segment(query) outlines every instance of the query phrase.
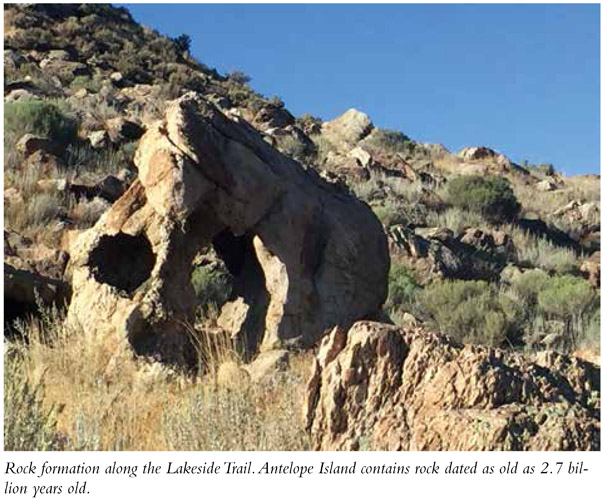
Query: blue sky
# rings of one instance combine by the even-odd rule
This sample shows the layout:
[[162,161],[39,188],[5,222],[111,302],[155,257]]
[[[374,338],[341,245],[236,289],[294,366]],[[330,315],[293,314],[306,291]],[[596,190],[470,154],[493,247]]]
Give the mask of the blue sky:
[[419,141],[441,143],[453,151],[469,145],[485,145],[503,152],[517,162],[552,163],[567,174],[598,173],[600,169],[600,24],[599,5],[200,5],[125,4],[136,20],[171,37],[185,32],[192,37],[192,54],[200,60],[223,73],[237,68],[252,76],[252,87],[268,97],[278,95],[296,116],[307,112],[329,120],[353,106],[369,114],[377,126],[399,130]]

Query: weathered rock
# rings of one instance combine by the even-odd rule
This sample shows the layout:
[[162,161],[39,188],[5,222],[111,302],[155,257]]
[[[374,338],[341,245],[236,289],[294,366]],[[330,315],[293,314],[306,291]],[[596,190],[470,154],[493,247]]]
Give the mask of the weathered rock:
[[98,131],[93,131],[89,133],[87,138],[92,148],[97,149],[104,148],[108,143],[109,138],[108,134],[106,130],[96,130]]
[[580,267],[580,271],[591,284],[595,287],[600,288],[600,275],[601,259],[601,255],[598,250],[589,257],[583,261]]
[[366,168],[370,168],[373,164],[373,160],[369,152],[360,147],[356,147],[347,154],[356,161],[360,167]]
[[234,277],[236,294],[250,306],[245,336],[249,352],[291,345],[310,346],[319,340],[325,330],[336,324],[347,325],[377,312],[387,296],[388,251],[382,226],[367,206],[268,146],[257,132],[244,122],[235,123],[193,92],[170,104],[164,121],[150,128],[141,140],[135,159],[140,176],[93,228],[82,235],[74,246],[72,258],[74,295],[67,318],[88,330],[129,340],[137,352],[155,355],[168,362],[187,362],[194,355],[185,324],[192,323],[196,301],[190,279],[192,260],[202,247],[212,244]]
[[23,170],[37,169],[45,175],[49,175],[56,174],[56,172],[64,167],[64,162],[60,157],[42,150],[37,150],[26,158],[22,165]]
[[514,243],[511,237],[502,231],[487,231],[476,228],[469,228],[464,230],[460,238],[460,242],[466,244],[483,251],[500,255],[505,256],[508,260],[512,260],[516,255],[516,251]]
[[339,117],[331,121],[324,123],[322,127],[322,132],[324,136],[340,149],[346,150],[351,149],[357,145],[359,141],[368,135],[374,127],[370,118],[364,113],[352,108]]
[[255,128],[264,131],[273,128],[283,128],[287,126],[295,124],[295,119],[284,107],[269,103],[260,108],[251,121]]
[[463,159],[472,161],[485,159],[488,158],[496,158],[500,155],[497,152],[487,147],[480,146],[478,147],[467,147],[462,149],[457,155]]
[[483,347],[457,344],[442,336],[429,333],[417,328],[402,329],[378,323],[359,322],[352,327],[343,340],[341,332],[335,332],[339,337],[336,350],[330,337],[325,338],[315,361],[313,372],[307,387],[305,413],[307,426],[316,449],[328,450],[600,450],[600,402],[591,395],[600,391],[599,367],[585,361],[552,352],[541,352],[533,359],[511,352]]
[[31,134],[26,134],[21,137],[17,143],[16,148],[19,153],[25,157],[28,157],[39,151],[41,151],[45,153],[57,155],[59,148],[49,138],[38,136]]
[[13,72],[17,70],[20,66],[26,62],[25,58],[18,52],[10,49],[4,49],[4,61],[5,71],[9,71]]
[[114,72],[110,74],[109,78],[112,83],[119,86],[119,85],[123,84],[124,78],[121,72]]
[[71,79],[76,76],[89,76],[91,72],[90,68],[84,63],[47,58],[42,60],[40,63],[40,68],[46,72],[57,77],[67,79]]
[[37,244],[15,232],[4,230],[4,284],[5,318],[10,321],[27,313],[31,313],[37,310],[38,301],[45,305],[57,304],[65,305],[70,295],[70,287],[63,279],[65,270],[69,257],[65,252]]
[[121,117],[110,119],[105,122],[105,128],[111,141],[115,143],[118,143],[136,140],[143,136],[144,130],[141,126],[134,122]]
[[547,179],[545,179],[535,184],[535,186],[538,191],[547,192],[556,190],[557,188],[556,184],[551,181]]
[[272,377],[278,373],[285,371],[289,366],[290,357],[289,356],[289,351],[285,350],[274,350],[261,353],[250,363],[243,368],[248,372],[252,381],[259,382],[265,379]]
[[29,100],[38,98],[37,94],[34,93],[28,90],[22,89],[16,89],[11,91],[5,97],[5,102],[11,102],[25,100]]
[[497,280],[508,262],[516,260],[515,249],[511,238],[499,231],[488,232],[472,228],[467,229],[465,233],[455,238],[453,232],[447,228],[416,228],[412,230],[401,225],[397,225],[389,228],[390,248],[391,252],[404,262],[418,270],[418,275],[424,284],[439,278],[486,280],[490,281]]

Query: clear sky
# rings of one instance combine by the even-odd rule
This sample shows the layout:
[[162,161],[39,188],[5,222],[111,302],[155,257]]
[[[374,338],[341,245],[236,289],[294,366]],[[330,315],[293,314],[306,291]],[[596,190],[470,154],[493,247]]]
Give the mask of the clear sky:
[[377,126],[399,130],[418,141],[442,143],[452,151],[471,145],[485,145],[503,152],[517,162],[552,163],[567,174],[600,173],[600,5],[199,5],[125,4],[136,20],[170,37],[185,33],[191,35],[193,56],[222,73],[236,69],[251,75],[253,88],[267,96],[279,95],[294,114],[312,113],[328,121],[353,106],[369,114]]

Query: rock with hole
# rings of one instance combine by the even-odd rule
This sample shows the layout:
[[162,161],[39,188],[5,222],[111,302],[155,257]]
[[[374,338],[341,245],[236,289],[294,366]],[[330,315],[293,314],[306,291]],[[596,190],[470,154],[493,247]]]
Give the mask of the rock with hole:
[[236,325],[240,345],[247,354],[284,347],[305,348],[313,345],[334,325],[350,326],[357,319],[375,316],[386,298],[389,263],[387,241],[381,225],[367,205],[267,145],[258,132],[243,121],[235,122],[193,92],[170,104],[163,120],[150,127],[140,141],[135,158],[139,176],[94,227],[81,235],[72,247],[73,296],[67,320],[83,328],[119,342],[128,341],[136,352],[168,362],[191,364],[195,359],[195,343],[191,336],[197,302],[191,279],[192,262],[199,250],[212,245],[234,278],[232,302],[240,298],[247,307],[237,312],[236,322],[221,315],[221,323]]

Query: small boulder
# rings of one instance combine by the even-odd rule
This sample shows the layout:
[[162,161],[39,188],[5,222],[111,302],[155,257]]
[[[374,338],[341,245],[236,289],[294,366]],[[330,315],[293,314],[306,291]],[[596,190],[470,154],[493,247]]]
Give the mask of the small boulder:
[[538,191],[545,192],[553,191],[557,189],[557,186],[552,181],[545,179],[535,184],[535,186]]
[[584,260],[580,267],[580,271],[590,284],[597,288],[600,288],[600,278],[601,256],[600,251],[597,251],[591,255],[591,256]]
[[57,146],[48,138],[31,134],[28,133],[22,136],[17,143],[16,148],[18,152],[26,158],[39,151],[51,154],[58,154]]
[[249,374],[252,381],[257,382],[275,375],[277,373],[285,371],[289,366],[290,357],[289,356],[289,351],[285,350],[271,350],[260,354],[249,364],[244,367]]
[[108,133],[110,140],[114,143],[119,143],[137,140],[143,135],[144,129],[136,123],[121,117],[110,119],[105,122],[105,128]]
[[89,133],[87,138],[90,144],[93,149],[101,149],[107,146],[108,142],[109,142],[109,138],[108,134],[106,130],[96,130],[98,131],[93,131]]

